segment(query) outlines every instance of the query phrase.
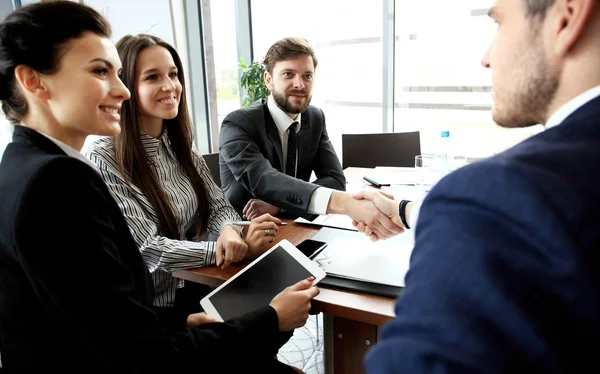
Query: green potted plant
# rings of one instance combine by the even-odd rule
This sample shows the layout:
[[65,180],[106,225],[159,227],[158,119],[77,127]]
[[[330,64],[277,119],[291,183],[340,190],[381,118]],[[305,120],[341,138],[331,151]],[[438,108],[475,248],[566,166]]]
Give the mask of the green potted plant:
[[241,107],[245,107],[260,99],[266,98],[268,95],[268,89],[265,84],[263,78],[265,69],[262,63],[258,61],[254,61],[248,66],[243,58],[240,58],[240,68],[244,70],[241,76],[241,87],[247,91]]

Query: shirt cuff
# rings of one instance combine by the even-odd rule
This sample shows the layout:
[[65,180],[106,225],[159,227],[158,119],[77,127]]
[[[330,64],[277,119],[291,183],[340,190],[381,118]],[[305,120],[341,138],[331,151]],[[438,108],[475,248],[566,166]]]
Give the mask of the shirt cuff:
[[414,230],[416,226],[421,207],[421,202],[413,202],[413,204],[412,208],[410,212],[409,222],[410,228]]
[[205,242],[207,243],[205,259],[205,266],[214,265],[216,265],[216,242]]
[[221,230],[222,232],[223,227],[227,226],[228,225],[238,230],[241,237],[243,237],[243,231],[244,227],[235,224],[235,221],[227,221],[222,225]]
[[309,203],[308,209],[308,213],[312,214],[316,214],[323,215],[327,213],[327,208],[332,194],[334,190],[326,187],[318,187],[311,196]]

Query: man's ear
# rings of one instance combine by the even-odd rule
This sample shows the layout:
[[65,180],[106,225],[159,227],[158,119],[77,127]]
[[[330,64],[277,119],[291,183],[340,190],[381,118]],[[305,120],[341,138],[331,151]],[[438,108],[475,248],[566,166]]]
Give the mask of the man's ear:
[[270,91],[272,91],[272,78],[271,74],[267,71],[265,71],[264,74],[264,80],[265,84],[269,90]]
[[43,100],[47,100],[49,97],[49,91],[44,83],[40,73],[28,66],[24,65],[18,65],[15,69],[15,77],[22,91],[22,92],[31,94]]
[[560,0],[555,3],[556,6],[553,12],[553,26],[556,37],[556,53],[561,56],[566,55],[583,35],[586,24],[590,21],[596,0]]

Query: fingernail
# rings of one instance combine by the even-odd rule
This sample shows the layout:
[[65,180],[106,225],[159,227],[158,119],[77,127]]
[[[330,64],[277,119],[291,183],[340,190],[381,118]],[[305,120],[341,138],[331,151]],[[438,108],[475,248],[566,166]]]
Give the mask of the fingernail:
[[315,280],[315,277],[311,276],[312,277],[308,277],[307,280],[311,282]]

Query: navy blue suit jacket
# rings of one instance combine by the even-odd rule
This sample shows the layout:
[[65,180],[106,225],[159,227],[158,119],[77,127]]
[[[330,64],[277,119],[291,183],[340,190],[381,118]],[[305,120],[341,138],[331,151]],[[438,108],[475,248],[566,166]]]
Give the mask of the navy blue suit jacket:
[[396,318],[384,327],[381,340],[366,357],[367,373],[571,373],[600,371],[600,313],[599,309],[600,263],[600,98],[596,98],[578,109],[559,125],[549,129],[496,156],[460,169],[443,179],[430,193],[423,204],[416,230],[416,240],[405,288],[396,305]]

